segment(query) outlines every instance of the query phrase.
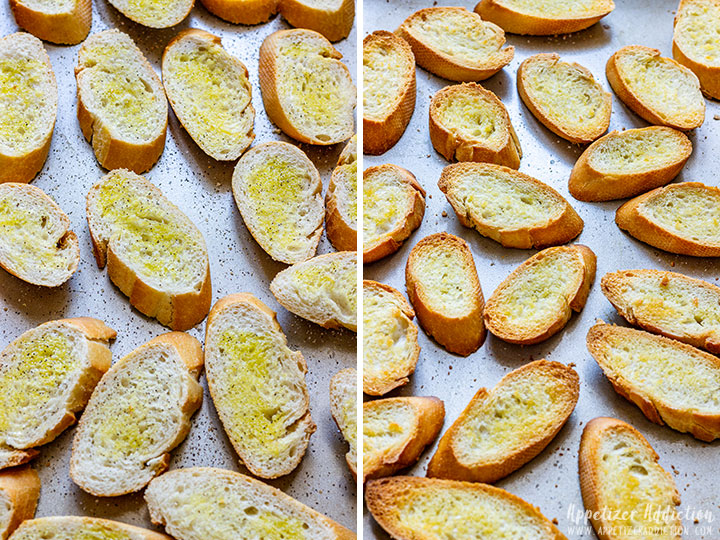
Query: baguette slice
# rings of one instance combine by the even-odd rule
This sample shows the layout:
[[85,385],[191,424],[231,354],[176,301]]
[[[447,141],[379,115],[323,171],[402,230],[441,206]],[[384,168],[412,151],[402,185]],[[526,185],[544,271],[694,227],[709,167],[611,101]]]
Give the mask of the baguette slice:
[[600,417],[592,420],[586,425],[581,439],[579,455],[579,472],[582,497],[590,519],[600,540],[614,540],[622,538],[652,538],[656,540],[673,540],[681,538],[682,523],[676,508],[680,503],[680,497],[672,476],[658,464],[659,457],[641,433],[628,424],[617,419]]
[[50,287],[57,287],[69,280],[77,269],[80,260],[79,243],[76,235],[70,228],[70,220],[58,205],[39,188],[24,184],[10,183],[0,183],[0,267],[22,280],[35,285]]
[[275,32],[265,39],[260,49],[259,78],[264,105],[269,118],[287,135],[301,142],[318,145],[332,145],[349,139],[354,133],[354,109],[356,105],[356,90],[347,66],[338,60],[343,57],[324,36],[311,30],[295,29]]
[[34,517],[40,493],[41,483],[38,474],[28,466],[24,466],[0,472],[0,504],[3,508],[0,512],[0,540],[6,540],[24,520],[28,520]]
[[519,167],[522,151],[506,108],[495,94],[474,83],[444,87],[433,96],[430,106],[430,138],[435,149],[448,160],[486,162],[502,165],[515,169]]
[[675,60],[690,69],[698,78],[702,92],[710,98],[720,99],[720,38],[717,33],[717,28],[720,23],[720,0],[681,0],[678,7],[674,22],[673,45],[672,49]]
[[196,339],[185,333],[173,332],[154,338],[115,363],[98,384],[79,423],[74,439],[69,476],[86,492],[103,497],[123,495],[141,490],[156,476],[163,473],[169,465],[171,451],[183,441],[189,432],[191,417],[201,405],[203,392],[198,380],[203,364],[202,347]]
[[505,375],[495,387],[489,391],[483,387],[478,391],[458,418],[441,439],[436,452],[428,466],[427,476],[457,480],[493,483],[515,471],[536,457],[548,445],[561,429],[574,409],[579,396],[579,377],[573,369],[557,362],[539,360],[528,364]]
[[364,393],[375,396],[383,395],[398,387],[409,383],[408,377],[415,371],[420,351],[417,326],[412,322],[415,314],[411,307],[399,291],[387,285],[364,279],[363,284],[363,389]]
[[116,538],[124,540],[173,540],[167,535],[115,521],[97,518],[71,516],[59,517],[46,517],[24,521],[11,537],[12,540],[43,540],[51,538],[55,540],[95,539]]
[[517,84],[519,94],[524,103],[536,118],[548,129],[559,136],[573,143],[585,143],[592,142],[606,132],[609,126],[612,106],[611,97],[594,78],[588,69],[576,63],[561,62],[559,54],[551,53],[542,53],[530,57],[523,61],[518,71]]
[[524,249],[540,248],[567,243],[580,234],[584,225],[583,220],[560,194],[549,186],[527,175],[506,167],[485,163],[457,163],[445,167],[438,182],[439,187],[449,201],[462,225],[476,229],[480,234],[496,241],[505,247]]
[[482,81],[494,75],[512,61],[515,47],[509,46],[503,49],[505,42],[505,33],[500,27],[490,22],[483,21],[479,15],[464,8],[454,7],[432,7],[419,10],[408,17],[397,30],[397,34],[410,44],[419,65],[431,73],[449,80],[461,82]]
[[224,20],[235,24],[254,25],[266,22],[278,11],[278,4],[279,0],[201,0],[201,2],[206,9],[218,17]]
[[365,154],[378,155],[383,154],[396,144],[405,131],[414,111],[416,100],[416,87],[415,58],[412,50],[405,40],[387,31],[377,31],[367,35],[363,41],[363,81],[364,85],[363,104],[363,127],[364,131],[363,148]]
[[365,402],[363,406],[363,482],[371,478],[378,478],[390,475],[415,463],[419,458],[425,447],[433,442],[441,430],[445,414],[443,402],[435,397],[397,397]]
[[146,172],[156,163],[164,149],[168,116],[168,106],[161,81],[140,50],[128,35],[117,30],[109,30],[91,35],[83,44],[79,52],[78,64],[75,69],[78,92],[78,119],[85,139],[92,144],[95,155],[101,166],[107,169],[126,168],[138,173]]
[[508,492],[489,485],[447,480],[400,476],[371,481],[367,484],[365,497],[368,508],[375,519],[395,540],[429,540],[438,538],[473,539],[497,539],[568,540],[536,507]]
[[162,59],[162,72],[165,91],[174,111],[184,128],[205,153],[216,160],[231,161],[241,156],[254,140],[254,125],[255,111],[252,105],[252,90],[247,69],[242,63],[223,48],[219,37],[201,30],[188,29],[179,33],[165,48]]
[[3,113],[0,117],[0,182],[30,182],[42,168],[48,155],[57,113],[58,92],[54,73],[49,58],[41,41],[30,34],[19,32],[0,38],[0,97],[0,103]]
[[637,239],[657,248],[673,253],[702,257],[720,257],[720,189],[697,182],[684,182],[655,189],[623,204],[617,211],[615,220],[618,226]]
[[357,373],[355,369],[349,368],[339,372],[331,379],[330,388],[330,406],[332,416],[339,428],[343,437],[349,443],[349,450],[345,457],[348,465],[354,477],[357,477]]
[[278,273],[270,284],[270,290],[281,305],[296,315],[327,328],[337,328],[344,327],[356,332],[357,326],[357,253],[348,251],[321,255],[304,262],[296,264]]
[[156,0],[150,1],[122,0],[108,0],[115,8],[128,18],[137,23],[150,28],[168,28],[178,24],[186,18],[192,9],[195,0]]
[[241,293],[224,297],[215,304],[209,316],[206,328],[205,353],[206,374],[211,395],[221,421],[230,441],[244,464],[255,475],[264,478],[274,478],[288,474],[296,468],[303,456],[315,427],[309,412],[309,395],[305,381],[306,365],[301,352],[288,349],[286,338],[277,322],[275,313],[251,294]]
[[116,332],[97,319],[77,318],[50,321],[26,332],[9,344],[0,354],[0,469],[25,463],[39,453],[34,448],[50,442],[76,421],[76,415],[84,408],[101,376],[110,368],[111,358],[108,342],[116,336]]
[[583,201],[605,201],[632,197],[669,183],[682,169],[692,152],[692,142],[681,132],[667,127],[652,126],[644,128],[621,131],[613,131],[591,144],[583,153],[574,166],[569,179],[569,192],[577,199]]
[[332,42],[340,41],[349,35],[353,25],[355,14],[355,0],[279,0],[279,10],[282,15],[291,26],[313,30],[321,34]]
[[92,19],[92,5],[91,0],[52,1],[47,3],[30,0],[10,0],[10,6],[17,25],[40,39],[54,43],[70,45],[78,44],[84,40],[90,31]]
[[637,45],[622,47],[611,56],[606,65],[606,75],[611,86],[620,99],[633,111],[651,124],[662,125],[685,131],[699,127],[703,124],[705,115],[705,104],[700,88],[700,83],[692,71],[672,59],[661,57],[659,50]]
[[352,532],[273,487],[242,474],[215,468],[185,468],[171,471],[153,480],[144,495],[154,524],[163,524],[168,532],[180,540],[235,539],[275,539],[306,538],[316,540],[354,540],[357,536]]
[[126,170],[116,170],[110,172],[91,188],[87,198],[87,217],[93,244],[93,250],[99,269],[107,264],[109,277],[129,299],[131,304],[144,314],[175,330],[187,330],[205,318],[210,307],[212,293],[207,249],[202,234],[184,213],[168,200],[158,188],[142,177]]
[[563,329],[569,320],[573,311],[580,312],[585,304],[596,273],[596,256],[588,247],[580,245],[547,248],[529,258],[504,280],[493,293],[485,306],[484,317],[487,328],[492,334],[506,342],[524,345],[540,343]]
[[368,265],[397,251],[414,230],[420,226],[425,212],[425,192],[410,171],[392,164],[386,164],[365,169],[363,177],[363,262]]
[[483,321],[484,298],[472,254],[468,245],[463,239],[447,233],[437,233],[421,239],[411,250],[406,266],[406,284],[409,298],[418,316],[418,320],[423,329],[448,351],[465,356],[477,350],[485,340],[486,333]]
[[277,141],[256,145],[237,162],[232,179],[232,189],[236,204],[248,229],[266,253],[275,260],[289,264],[302,262],[314,257],[323,228],[324,210],[322,195],[322,184],[318,171],[302,150],[291,144]]
[[717,390],[720,385],[720,358],[680,342],[638,330],[599,323],[591,327],[587,335],[587,348],[618,393],[638,406],[649,420],[661,425],[667,424],[671,428],[681,432],[688,432],[698,439],[709,442],[720,437],[720,406]]
[[329,240],[338,251],[357,251],[357,243],[357,134],[350,139],[341,153],[336,167],[332,173],[325,199],[325,211],[326,233]]

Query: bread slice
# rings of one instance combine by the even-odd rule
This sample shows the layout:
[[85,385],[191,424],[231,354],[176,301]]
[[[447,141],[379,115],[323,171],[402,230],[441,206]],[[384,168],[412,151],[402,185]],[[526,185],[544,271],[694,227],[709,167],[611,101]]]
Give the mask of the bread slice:
[[445,414],[443,401],[435,397],[413,397],[385,398],[363,403],[363,483],[368,479],[388,476],[415,463],[419,458],[425,447],[433,442],[441,430]]
[[25,184],[10,183],[0,183],[0,267],[26,282],[47,287],[57,287],[69,280],[77,269],[80,260],[79,243],[76,234],[70,230],[70,220],[58,205],[39,188]]
[[505,247],[524,249],[540,248],[567,243],[580,234],[584,225],[583,220],[560,194],[549,186],[529,176],[507,167],[486,163],[459,163],[445,166],[437,185],[447,198],[462,225],[476,229],[480,234],[496,241]]
[[444,87],[433,96],[430,106],[430,138],[435,149],[448,160],[486,162],[502,165],[515,169],[519,167],[522,151],[506,108],[495,94],[474,83]]
[[383,258],[397,251],[414,230],[420,226],[425,212],[425,192],[410,171],[392,164],[386,164],[365,169],[363,177],[363,262],[367,264]]
[[363,41],[363,127],[364,131],[363,150],[364,154],[379,155],[384,153],[396,144],[405,131],[414,111],[416,100],[416,87],[415,58],[412,50],[405,40],[387,31],[377,31],[367,35]]
[[343,437],[349,443],[349,450],[345,457],[348,465],[355,478],[357,474],[357,370],[349,368],[339,372],[331,379],[330,388],[330,407],[332,416],[339,428]]
[[91,0],[72,0],[65,2],[53,2],[49,4],[32,0],[10,0],[10,6],[16,22],[18,26],[40,39],[54,43],[70,45],[78,44],[84,40],[90,31],[92,19],[92,7]]
[[34,517],[40,493],[41,482],[38,474],[28,466],[24,466],[0,472],[0,540],[7,540],[10,536],[21,523]]
[[680,539],[683,527],[676,508],[680,503],[680,497],[671,474],[665,471],[658,463],[659,457],[641,433],[625,422],[612,418],[599,417],[592,420],[585,427],[580,444],[579,463],[580,485],[584,504],[588,512],[588,516],[600,540],[614,540],[620,538]]
[[81,418],[74,439],[69,475],[83,490],[96,496],[118,496],[142,490],[155,476],[163,473],[169,465],[171,451],[183,441],[189,432],[191,417],[201,405],[203,392],[198,380],[203,364],[202,345],[192,336],[179,332],[172,332],[157,337],[136,349],[114,364],[97,385]]
[[7,346],[0,354],[0,469],[25,463],[38,454],[37,447],[50,442],[76,421],[76,414],[84,409],[96,384],[110,367],[111,357],[108,342],[116,336],[116,332],[97,319],[77,318],[50,321],[24,333]]
[[409,383],[408,377],[415,371],[420,351],[417,326],[412,322],[415,314],[411,307],[399,291],[387,285],[375,281],[363,280],[363,391],[367,394],[377,396],[383,395],[398,387]]
[[126,168],[138,173],[146,172],[157,162],[164,148],[168,118],[168,106],[161,81],[140,50],[128,35],[118,30],[108,30],[91,35],[81,46],[75,72],[78,90],[78,118],[84,137],[92,144],[95,155],[101,166],[107,169]]
[[252,104],[252,90],[247,69],[242,63],[223,48],[219,37],[201,30],[188,29],[179,33],[165,48],[162,59],[162,72],[165,91],[176,115],[191,137],[205,153],[216,160],[231,161],[241,156],[254,140],[254,125],[255,111]]
[[211,395],[221,421],[230,441],[244,464],[255,475],[264,478],[274,478],[288,474],[297,467],[305,452],[315,427],[309,412],[309,395],[305,381],[306,365],[301,352],[288,349],[286,338],[276,320],[276,314],[251,294],[241,293],[224,297],[215,304],[209,316],[206,328],[205,353],[206,374]]
[[592,142],[606,132],[609,126],[612,106],[611,97],[594,78],[591,72],[585,67],[573,62],[563,62],[556,53],[542,53],[530,57],[523,61],[518,70],[517,79],[518,92],[524,103],[532,113],[544,126],[557,135],[573,143],[585,143]]
[[0,119],[0,182],[17,182],[26,183],[32,180],[42,168],[48,155],[56,118],[58,93],[55,77],[49,58],[41,41],[30,34],[19,32],[0,38],[0,93],[3,97],[1,102],[4,113]]
[[347,66],[340,61],[341,55],[324,36],[311,30],[294,29],[275,32],[265,39],[260,49],[259,74],[260,84],[264,105],[269,118],[287,135],[301,142],[318,145],[332,145],[349,139],[354,133],[354,109],[356,105],[356,90]]
[[681,0],[678,7],[674,21],[673,45],[672,49],[675,60],[693,71],[699,80],[702,93],[711,98],[720,99],[720,43],[720,39],[717,34],[717,28],[720,23],[720,0]]
[[168,532],[178,539],[189,540],[205,540],[211,538],[255,539],[306,538],[316,540],[355,540],[356,535],[340,525],[273,487],[242,474],[215,468],[187,468],[174,470],[152,481],[145,495],[153,523],[163,524]]
[[340,155],[337,165],[332,173],[325,198],[325,211],[326,233],[329,240],[338,251],[357,251],[357,216],[358,212],[357,203],[358,196],[357,169],[357,134],[349,141]]
[[93,251],[99,268],[104,268],[107,263],[109,277],[129,299],[131,304],[144,314],[175,330],[185,330],[191,328],[204,319],[209,311],[212,293],[207,249],[202,234],[184,213],[168,200],[158,188],[144,178],[126,170],[115,170],[106,175],[90,189],[87,198],[87,217],[93,244]]
[[150,28],[168,28],[178,24],[186,18],[192,9],[195,0],[168,0],[144,2],[139,2],[135,0],[108,0],[115,8],[128,18],[137,23]]
[[576,32],[588,28],[610,13],[615,7],[613,0],[481,0],[474,9],[484,19],[493,22],[503,28],[506,32],[527,35],[555,35]]
[[645,128],[613,131],[596,141],[587,148],[576,162],[569,178],[569,190],[573,197],[582,201],[605,201],[632,197],[669,183],[682,169],[692,152],[692,143],[682,132],[668,127],[651,126]]
[[487,328],[492,334],[506,342],[525,345],[542,342],[562,330],[569,320],[573,311],[578,312],[584,308],[596,271],[596,255],[587,247],[580,244],[545,249],[526,260],[502,282],[494,292],[485,306],[484,317]]
[[661,57],[659,50],[637,45],[622,47],[611,56],[606,65],[606,74],[611,86],[620,99],[633,111],[651,124],[662,125],[685,131],[699,127],[703,124],[705,115],[705,104],[700,88],[700,83],[692,71],[670,58]]
[[512,61],[514,54],[514,47],[510,46],[503,48],[505,44],[505,33],[500,27],[490,22],[483,21],[480,16],[461,7],[431,7],[419,10],[408,17],[397,30],[397,34],[409,43],[420,66],[437,76],[454,81],[462,82],[481,81],[491,77]]
[[50,538],[59,539],[73,539],[118,538],[124,540],[173,540],[167,535],[115,521],[97,518],[72,516],[56,516],[52,517],[44,517],[23,522],[11,538],[15,540],[42,540]]
[[353,25],[355,14],[355,0],[279,0],[279,11],[285,19],[291,26],[313,30],[321,34],[333,42],[340,41],[349,35]]
[[587,348],[618,393],[638,406],[649,420],[661,425],[666,424],[677,431],[690,433],[698,439],[709,442],[720,437],[720,405],[716,391],[720,384],[720,358],[675,340],[633,329],[600,323],[591,327],[587,335]]
[[697,182],[684,182],[658,188],[628,201],[617,210],[615,220],[618,226],[637,239],[650,245],[672,253],[702,257],[720,257],[720,222],[717,217],[720,206],[720,189]]
[[447,480],[400,476],[370,481],[366,487],[365,496],[367,506],[376,521],[396,540],[428,540],[438,538],[474,539],[485,538],[509,538],[541,540],[567,540],[565,536],[535,507],[509,492],[489,485]]
[[720,288],[707,282],[685,276],[677,273],[654,270],[626,270],[606,274],[601,281],[602,292],[618,311],[629,323],[651,332],[658,333],[694,346],[703,348],[715,354],[720,353]]
[[235,24],[252,25],[259,24],[267,21],[277,12],[279,0],[201,0],[202,5],[210,12],[222,19]]
[[260,246],[275,260],[289,264],[295,264],[312,258],[315,254],[323,228],[324,211],[321,180],[318,171],[302,150],[292,144],[274,141],[255,146],[238,161],[232,177],[232,188],[235,201],[246,226]]

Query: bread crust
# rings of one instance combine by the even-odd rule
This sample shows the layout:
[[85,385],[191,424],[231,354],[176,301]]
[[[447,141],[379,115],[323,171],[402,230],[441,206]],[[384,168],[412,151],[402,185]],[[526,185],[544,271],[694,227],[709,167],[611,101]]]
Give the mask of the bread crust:
[[132,16],[117,6],[115,0],[108,0],[111,4],[116,9],[126,17],[136,23],[146,27],[159,29],[172,27],[180,23],[187,18],[194,6],[194,0],[192,0],[188,3],[187,8],[180,16],[176,16],[171,20],[160,22],[157,20],[146,18],[144,20],[136,16]]
[[51,517],[43,517],[26,521],[21,525],[19,529],[24,532],[25,527],[31,529],[36,526],[44,528],[51,524],[55,524],[58,532],[63,532],[63,525],[71,523],[88,526],[99,525],[114,528],[118,530],[136,535],[140,535],[144,540],[173,540],[172,538],[164,534],[130,525],[116,521],[91,517],[67,516],[55,516]]
[[35,513],[40,493],[41,482],[37,472],[28,466],[17,468],[0,472],[0,491],[11,501],[12,507],[10,519],[5,529],[0,531],[0,539],[6,540],[23,521],[34,518]]
[[344,173],[340,167],[354,165],[355,188],[357,189],[357,134],[350,140],[344,148],[332,173],[326,194],[325,203],[326,208],[325,215],[326,234],[333,247],[338,251],[357,251],[357,220],[354,226],[346,220],[339,209],[337,192],[336,190],[341,177]]
[[16,22],[19,26],[40,39],[54,43],[68,45],[78,44],[86,38],[91,28],[92,16],[92,9],[91,0],[76,0],[72,10],[61,13],[50,13],[31,8],[23,3],[22,0],[10,0],[10,6]]
[[337,42],[347,37],[352,30],[355,14],[355,0],[343,0],[340,6],[335,10],[312,6],[313,2],[298,0],[279,0],[279,12],[291,26],[298,28],[305,28],[318,32],[332,42]]
[[277,13],[279,0],[200,0],[204,7],[214,15],[224,20],[235,24],[252,25],[260,24],[269,20],[273,15]]
[[[344,440],[348,443],[349,449],[345,455],[345,459],[354,479],[357,480],[357,430],[351,434],[346,433],[343,427],[344,422],[342,418],[344,414],[342,407],[343,393],[342,386],[345,385],[351,386],[353,393],[352,397],[353,401],[353,407],[357,421],[356,401],[357,397],[357,370],[354,368],[346,368],[336,373],[332,378],[329,385],[330,407],[331,415]],[[355,444],[352,443],[350,437],[355,437]]]
[[[688,68],[695,74],[699,81],[701,90],[706,97],[714,99],[720,99],[720,67],[709,65],[693,59],[691,54],[685,51],[678,43],[679,32],[677,28],[677,24],[682,18],[682,9],[684,5],[692,3],[692,0],[680,0],[673,23],[674,27],[672,50],[673,57],[678,63]],[[715,4],[720,5],[720,1],[716,0],[712,0]]]

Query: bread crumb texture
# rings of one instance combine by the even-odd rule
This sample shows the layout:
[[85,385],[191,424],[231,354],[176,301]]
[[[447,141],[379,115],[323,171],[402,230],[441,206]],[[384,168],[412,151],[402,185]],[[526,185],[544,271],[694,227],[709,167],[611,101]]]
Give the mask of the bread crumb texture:
[[385,456],[392,456],[404,444],[417,428],[416,410],[410,403],[393,400],[374,402],[373,407],[366,407],[363,412],[363,459],[364,467],[371,469],[377,460]]
[[506,113],[501,103],[495,101],[483,92],[470,91],[445,92],[443,100],[438,103],[436,111],[444,128],[455,133],[461,138],[473,141],[481,141],[490,146],[498,146],[504,143],[507,132],[507,128],[503,124],[498,125],[498,118],[505,118]]
[[414,77],[415,65],[413,57],[406,54],[404,50],[398,50],[397,45],[388,39],[372,39],[363,48],[363,79],[364,83],[363,106],[363,115],[366,119],[382,121],[395,107],[401,92],[406,86],[406,80],[410,77]]
[[19,0],[18,3],[25,6],[35,11],[40,11],[44,13],[63,13],[71,11],[75,6],[78,0]]
[[110,0],[113,6],[130,19],[144,25],[156,28],[166,28],[178,23],[185,17],[192,7],[192,0]]
[[408,212],[408,201],[413,199],[416,189],[401,175],[393,167],[389,167],[364,177],[363,188],[363,240],[366,247],[370,246],[386,234],[397,229],[400,224],[405,220]]
[[681,2],[676,19],[677,23],[675,28],[674,39],[683,52],[698,62],[713,67],[720,67],[720,3],[710,0],[692,0]]
[[677,132],[669,128],[656,128],[654,129],[638,129],[621,132],[603,138],[596,143],[589,155],[589,165],[594,169],[602,173],[610,174],[639,174],[664,168],[678,162],[680,157],[687,153],[683,138],[678,136]]
[[131,534],[121,530],[117,526],[91,521],[80,523],[65,522],[60,526],[49,520],[29,520],[12,536],[12,540],[43,540],[47,539],[56,540],[141,540],[141,535]]
[[545,18],[576,18],[595,14],[599,12],[602,13],[606,10],[599,9],[598,4],[602,7],[603,2],[598,2],[598,0],[494,0],[494,3],[524,14],[539,16]]

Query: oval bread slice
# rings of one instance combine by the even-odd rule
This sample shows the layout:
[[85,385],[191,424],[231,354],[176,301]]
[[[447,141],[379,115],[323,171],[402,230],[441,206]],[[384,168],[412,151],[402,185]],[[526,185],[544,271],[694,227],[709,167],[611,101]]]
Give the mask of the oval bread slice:
[[28,520],[34,517],[40,493],[41,483],[38,474],[28,466],[23,466],[0,472],[0,503],[2,510],[0,510],[0,538],[6,540],[23,521]]
[[10,6],[16,22],[19,26],[40,39],[54,43],[72,45],[82,42],[90,31],[92,20],[92,0],[60,0],[47,3],[40,0],[10,0]]
[[330,405],[331,413],[343,437],[349,443],[349,450],[345,457],[348,465],[355,478],[357,474],[357,370],[349,368],[339,372],[331,379],[330,388]]
[[674,22],[673,49],[673,57],[681,64],[692,70],[699,80],[702,92],[709,97],[720,100],[720,37],[716,31],[720,23],[720,0],[681,0],[678,6]]
[[338,251],[357,251],[357,201],[358,197],[357,168],[357,134],[349,141],[340,155],[337,165],[333,171],[329,182],[325,200],[325,211],[326,233],[329,240]]
[[278,11],[278,0],[201,0],[202,5],[210,12],[216,16],[224,20],[235,24],[254,25],[266,22]]
[[579,394],[579,377],[573,369],[557,362],[539,360],[528,364],[505,375],[495,387],[489,391],[483,387],[478,391],[458,418],[441,439],[436,452],[428,466],[427,476],[459,480],[493,483],[520,468],[542,452],[564,425],[576,405]]
[[115,8],[128,18],[137,23],[152,28],[168,28],[177,24],[184,20],[190,12],[194,4],[194,0],[158,0],[148,1],[126,0],[108,0]]
[[340,41],[349,35],[352,29],[355,16],[355,0],[279,0],[279,11],[288,23],[297,28],[304,28],[316,31],[332,42]]
[[172,540],[169,536],[153,531],[125,524],[120,522],[97,518],[70,516],[65,517],[55,516],[29,520],[24,522],[11,537],[11,540],[44,540],[50,538],[61,540],[89,539],[102,538],[125,540]]

